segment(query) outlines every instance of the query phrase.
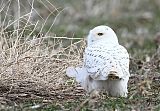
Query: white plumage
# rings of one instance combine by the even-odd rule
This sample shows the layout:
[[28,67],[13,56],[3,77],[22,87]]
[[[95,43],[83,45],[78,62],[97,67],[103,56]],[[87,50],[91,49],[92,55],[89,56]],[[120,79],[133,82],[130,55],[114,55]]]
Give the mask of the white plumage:
[[102,91],[100,90],[104,90],[110,95],[119,97],[119,96],[123,97],[127,97],[128,89],[127,91],[127,86],[130,74],[129,71],[129,55],[126,49],[118,43],[118,39],[115,33],[110,27],[106,26],[98,26],[96,27],[90,31],[87,40],[87,48],[85,49],[83,66],[81,67],[75,67],[77,68],[71,67],[67,68],[66,73],[69,77],[75,77],[77,82],[89,93],[95,90]]

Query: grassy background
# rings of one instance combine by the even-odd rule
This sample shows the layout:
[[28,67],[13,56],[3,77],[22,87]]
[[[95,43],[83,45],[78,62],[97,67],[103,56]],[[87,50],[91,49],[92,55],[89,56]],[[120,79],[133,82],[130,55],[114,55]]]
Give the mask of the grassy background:
[[[47,111],[56,110],[82,110],[86,111],[91,110],[127,110],[131,111],[144,110],[151,110],[160,111],[160,62],[160,49],[158,49],[159,43],[155,43],[154,39],[158,36],[156,36],[160,29],[160,0],[136,0],[132,1],[128,0],[100,0],[102,1],[94,0],[83,0],[79,1],[71,0],[33,0],[24,1],[26,0],[0,0],[0,23],[1,21],[0,30],[0,108],[2,110],[43,110]],[[129,83],[129,96],[126,98],[117,98],[109,97],[103,94],[99,97],[95,98],[90,98],[82,88],[72,79],[66,77],[65,70],[68,66],[81,64],[82,60],[83,51],[86,45],[85,43],[85,39],[90,29],[100,24],[108,25],[114,29],[118,36],[120,43],[127,48],[130,54],[130,69],[131,77]]]

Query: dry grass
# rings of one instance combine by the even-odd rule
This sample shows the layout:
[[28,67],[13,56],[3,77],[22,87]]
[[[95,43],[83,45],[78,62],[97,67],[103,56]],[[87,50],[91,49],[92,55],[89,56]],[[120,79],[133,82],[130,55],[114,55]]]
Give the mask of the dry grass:
[[[1,76],[0,82],[1,94],[0,99],[1,105],[13,105],[30,100],[39,99],[47,99],[47,101],[51,100],[54,102],[63,100],[64,101],[70,98],[74,99],[84,95],[82,89],[77,89],[77,84],[72,80],[66,78],[65,71],[66,67],[70,65],[75,65],[80,63],[82,54],[84,47],[85,42],[82,40],[73,43],[73,39],[61,37],[49,37],[45,36],[36,37],[32,39],[25,40],[21,40],[18,35],[16,39],[11,37],[7,39],[2,33],[1,40],[2,48],[1,46],[0,61],[1,61],[0,68],[0,78]],[[65,46],[66,41],[71,45]]]
[[[70,65],[75,65],[80,63],[82,54],[84,47],[83,47],[85,42],[81,39],[80,41],[76,42],[74,38],[49,36],[48,32],[53,27],[56,17],[55,18],[49,29],[44,35],[41,33],[47,22],[46,18],[39,29],[39,21],[33,23],[29,20],[32,18],[32,11],[35,10],[33,6],[34,1],[30,4],[32,8],[30,12],[24,15],[20,16],[20,11],[18,12],[19,17],[15,20],[10,22],[7,20],[9,15],[7,10],[5,15],[3,19],[3,23],[0,30],[0,63],[1,61],[0,68],[0,109],[12,110],[16,107],[23,108],[25,105],[21,107],[21,103],[27,104],[26,102],[33,101],[31,100],[43,101],[44,103],[53,102],[55,103],[59,101],[65,101],[69,99],[74,99],[84,95],[82,89],[77,89],[75,82],[71,80],[66,79],[65,72],[66,67]],[[8,10],[10,7],[11,1],[8,1],[2,9],[1,12],[3,12],[5,6]],[[18,4],[18,8],[20,8],[19,0],[17,0]],[[52,11],[47,18],[53,14]],[[57,16],[61,13],[59,12]],[[6,21],[8,23],[6,26]]]

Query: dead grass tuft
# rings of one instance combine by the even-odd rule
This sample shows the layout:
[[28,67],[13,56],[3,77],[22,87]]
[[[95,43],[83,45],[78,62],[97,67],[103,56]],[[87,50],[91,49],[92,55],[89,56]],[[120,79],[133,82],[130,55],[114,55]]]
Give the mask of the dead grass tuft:
[[[65,69],[70,65],[75,65],[80,63],[81,55],[82,55],[83,47],[78,47],[80,46],[84,46],[84,40],[83,40],[73,43],[69,46],[63,46],[64,39],[60,39],[56,40],[57,39],[53,38],[52,43],[48,43],[52,41],[50,41],[49,36],[48,38],[40,37],[41,38],[36,38],[23,42],[15,44],[9,48],[5,48],[5,43],[0,55],[0,60],[2,64],[0,66],[0,72],[1,82],[6,88],[9,92],[16,92],[11,90],[22,88],[26,90],[27,91],[27,87],[31,87],[28,90],[31,89],[36,89],[40,90],[44,88],[45,90],[49,92],[49,89],[56,90],[62,87],[62,86],[66,86],[67,84],[65,73]],[[40,41],[35,44],[31,44],[32,41],[37,41],[39,40]],[[3,37],[0,38],[4,39]],[[8,41],[7,44],[9,40],[5,40]],[[14,39],[13,42],[15,42]]]

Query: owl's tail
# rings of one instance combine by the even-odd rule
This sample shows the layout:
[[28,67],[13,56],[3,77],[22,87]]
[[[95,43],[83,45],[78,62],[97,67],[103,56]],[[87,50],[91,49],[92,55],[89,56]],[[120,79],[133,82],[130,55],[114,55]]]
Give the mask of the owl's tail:
[[113,67],[109,72],[108,77],[108,79],[112,80],[116,80],[120,79],[118,73],[117,69]]
[[108,74],[108,79],[115,80],[116,80],[120,79],[118,75],[117,76],[117,72],[110,71],[109,76]]

